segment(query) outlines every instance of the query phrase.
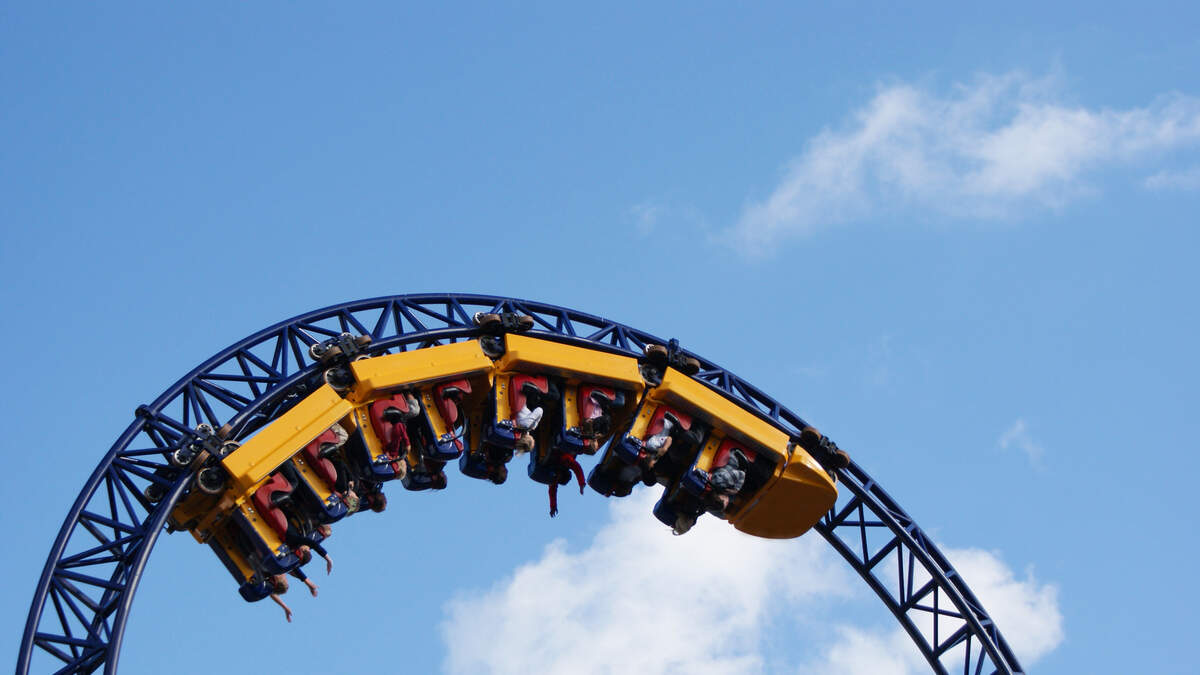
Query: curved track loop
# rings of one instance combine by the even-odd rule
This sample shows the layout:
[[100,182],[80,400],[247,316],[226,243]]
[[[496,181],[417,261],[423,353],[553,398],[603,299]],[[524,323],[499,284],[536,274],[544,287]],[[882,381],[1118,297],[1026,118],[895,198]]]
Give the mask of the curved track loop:
[[[147,559],[172,507],[184,491],[188,475],[169,480],[154,472],[169,467],[165,455],[194,438],[196,424],[233,425],[233,438],[242,438],[281,414],[308,393],[304,383],[316,368],[307,346],[343,332],[372,335],[371,355],[417,349],[477,336],[471,317],[475,311],[515,311],[535,317],[533,335],[635,355],[648,343],[666,344],[663,339],[594,315],[540,303],[493,296],[458,294],[424,294],[377,298],[333,306],[278,323],[227,348],[181,379],[149,405],[138,407],[134,420],[96,467],[74,503],[53,546],[36,589],[19,652],[16,672],[91,673],[101,668],[114,674],[131,603]],[[839,471],[839,501],[815,528],[871,586],[913,640],[935,673],[1020,673],[1022,669],[998,629],[957,572],[906,512],[858,465]],[[796,435],[807,423],[749,383],[697,355],[703,367],[696,377]],[[162,486],[168,496],[153,505],[142,494],[151,481]]]

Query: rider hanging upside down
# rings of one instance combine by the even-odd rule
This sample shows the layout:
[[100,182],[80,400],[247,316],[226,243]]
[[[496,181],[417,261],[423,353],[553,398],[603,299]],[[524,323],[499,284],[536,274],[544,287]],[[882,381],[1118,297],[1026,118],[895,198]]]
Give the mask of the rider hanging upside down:
[[519,433],[513,447],[519,452],[528,452],[533,450],[535,443],[532,433],[538,426],[544,414],[544,406],[558,399],[558,392],[552,383],[547,385],[548,392],[543,392],[531,382],[526,381],[520,390],[524,397],[524,402],[513,421],[514,431]]
[[579,431],[583,439],[583,446],[590,450],[594,450],[598,444],[600,439],[606,436],[611,432],[612,415],[612,408],[623,405],[624,401],[622,394],[618,392],[614,399],[598,389],[590,391],[588,398],[591,405],[587,406],[587,416],[579,423]]
[[391,462],[397,476],[403,478],[409,467],[406,458],[411,448],[411,443],[405,422],[418,414],[420,409],[418,402],[411,392],[406,392],[404,396],[409,410],[405,413],[394,407],[388,407],[383,413],[383,421],[387,423],[382,440],[388,457],[393,458],[399,457],[398,461]]
[[555,469],[555,480],[551,481],[548,488],[550,511],[550,516],[554,517],[558,513],[557,502],[557,490],[559,484],[569,482],[571,472],[575,475],[581,496],[584,492],[585,481],[582,468],[572,453],[554,452],[548,462]]

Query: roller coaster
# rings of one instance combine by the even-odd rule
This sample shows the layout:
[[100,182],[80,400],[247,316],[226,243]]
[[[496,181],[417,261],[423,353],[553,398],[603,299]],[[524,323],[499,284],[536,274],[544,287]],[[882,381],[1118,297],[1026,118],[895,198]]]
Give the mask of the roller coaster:
[[[752,385],[678,344],[594,315],[536,302],[484,295],[430,294],[384,297],[332,306],[281,322],[232,345],[193,370],[150,404],[142,406],[83,487],[55,541],[35,592],[18,656],[17,672],[114,673],[134,594],[159,533],[185,530],[216,555],[247,602],[274,597],[321,546],[331,524],[360,512],[386,508],[385,485],[398,483],[408,491],[444,490],[451,461],[465,477],[504,484],[513,461],[525,461],[527,477],[547,486],[551,516],[557,511],[557,489],[574,481],[607,497],[628,496],[639,483],[663,490],[652,512],[668,531],[681,536],[708,514],[749,535],[784,540],[815,530],[863,578],[908,634],[935,673],[1022,673],[1018,660],[966,583],[907,513],[834,442]],[[585,481],[579,457],[597,457]]]

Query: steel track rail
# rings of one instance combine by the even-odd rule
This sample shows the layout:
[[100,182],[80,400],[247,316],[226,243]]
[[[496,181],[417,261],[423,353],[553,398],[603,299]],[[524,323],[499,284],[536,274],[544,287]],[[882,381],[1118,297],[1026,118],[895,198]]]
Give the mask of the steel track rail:
[[[151,403],[137,409],[134,420],[109,450],[82,488],[52,546],[36,588],[19,650],[16,672],[115,673],[125,627],[140,578],[169,512],[185,490],[189,477],[169,465],[168,454],[195,439],[197,424],[232,425],[234,438],[243,438],[282,413],[308,393],[317,366],[308,355],[308,345],[344,332],[372,335],[371,355],[411,350],[471,338],[478,334],[470,319],[475,311],[515,311],[535,317],[532,335],[635,355],[648,343],[666,344],[663,339],[595,315],[542,303],[495,296],[467,294],[421,294],[384,297],[340,304],[277,323],[225,349],[187,374]],[[936,673],[1023,673],[999,630],[959,574],[904,510],[857,464],[838,472],[840,500],[815,528],[880,597]],[[745,380],[692,353],[702,363],[697,378],[796,435],[807,423]],[[153,504],[144,497],[144,489],[155,482],[166,496]]]

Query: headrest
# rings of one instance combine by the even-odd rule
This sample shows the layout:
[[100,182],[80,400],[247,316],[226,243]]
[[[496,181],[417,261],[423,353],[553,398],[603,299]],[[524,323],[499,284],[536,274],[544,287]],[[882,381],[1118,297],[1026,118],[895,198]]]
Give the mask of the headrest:
[[282,537],[286,535],[287,525],[286,517],[272,499],[272,495],[276,493],[291,494],[292,486],[282,474],[276,473],[271,475],[270,479],[253,494],[252,501],[258,513],[268,525]]
[[458,397],[461,402],[461,396],[471,393],[471,387],[469,381],[463,379],[439,385],[435,388],[435,399],[439,411],[448,426],[453,427],[457,424],[459,415],[459,405],[453,399]]
[[548,393],[549,389],[547,377],[541,376],[535,376],[523,374],[512,375],[510,381],[509,388],[511,407],[514,414],[526,405],[526,396],[521,390],[525,388],[526,384],[530,384],[543,394]]
[[690,416],[664,405],[660,405],[655,411],[647,428],[647,437],[652,436],[662,431],[665,415],[669,412],[679,421],[679,425],[685,430],[690,430],[692,425],[692,419]]
[[615,405],[617,396],[616,391],[610,388],[587,385],[583,385],[579,389],[578,404],[581,419],[590,419],[601,415],[604,411],[600,404],[595,400],[594,396],[606,398],[610,403]]

